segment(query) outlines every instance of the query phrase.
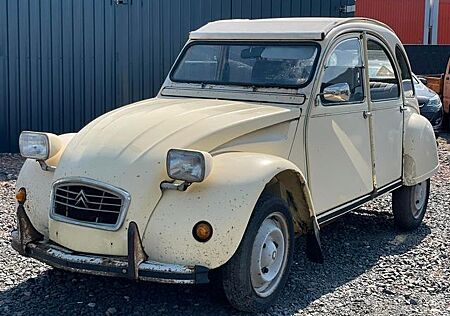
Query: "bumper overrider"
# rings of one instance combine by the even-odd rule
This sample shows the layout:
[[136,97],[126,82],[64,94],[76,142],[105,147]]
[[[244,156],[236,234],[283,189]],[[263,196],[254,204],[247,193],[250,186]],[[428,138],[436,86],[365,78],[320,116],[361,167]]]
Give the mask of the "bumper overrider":
[[44,239],[42,235],[34,228],[25,211],[23,205],[19,205],[17,209],[17,216],[18,228],[12,232],[12,247],[22,255],[31,257],[57,268],[69,271],[97,275],[119,277],[123,277],[135,280],[153,281],[163,283],[196,284],[203,284],[209,282],[208,275],[209,269],[202,266],[193,266],[161,263],[147,260],[148,256],[143,249],[137,225],[133,222],[130,223],[128,229],[128,256],[104,256],[80,253],[77,253]]

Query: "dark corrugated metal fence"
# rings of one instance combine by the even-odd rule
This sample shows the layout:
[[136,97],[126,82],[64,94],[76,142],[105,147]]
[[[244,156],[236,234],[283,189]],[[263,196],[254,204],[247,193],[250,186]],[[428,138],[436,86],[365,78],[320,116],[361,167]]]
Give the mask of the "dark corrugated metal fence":
[[252,18],[294,16],[346,16],[342,9],[348,5],[355,4],[353,0],[111,0],[0,0],[0,152],[17,151],[17,142],[20,131],[25,130],[51,131],[57,133],[76,131],[89,121],[107,111],[131,102],[155,96],[173,62],[187,38],[188,32],[212,20],[235,18]]
[[432,74],[437,75],[444,73],[446,70],[447,64],[450,57],[450,45],[405,45],[405,49],[408,55],[409,60],[411,64],[413,72],[418,75],[428,75]]

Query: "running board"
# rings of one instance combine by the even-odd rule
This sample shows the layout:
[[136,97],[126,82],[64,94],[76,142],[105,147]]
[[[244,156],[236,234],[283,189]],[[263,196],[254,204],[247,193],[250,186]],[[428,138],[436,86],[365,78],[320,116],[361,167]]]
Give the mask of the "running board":
[[389,184],[381,188],[366,195],[344,204],[336,207],[321,214],[317,216],[317,221],[321,227],[326,225],[349,212],[357,208],[371,200],[381,195],[394,191],[402,186],[402,180],[400,179]]

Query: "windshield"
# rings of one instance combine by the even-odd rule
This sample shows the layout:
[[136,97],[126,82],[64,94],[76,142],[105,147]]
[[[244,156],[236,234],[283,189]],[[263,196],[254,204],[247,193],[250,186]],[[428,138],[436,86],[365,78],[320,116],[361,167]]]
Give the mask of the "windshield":
[[194,43],[186,48],[182,56],[172,72],[171,81],[178,82],[229,85],[295,87],[304,86],[311,80],[318,54],[318,46],[309,43],[284,45],[274,44],[246,44],[224,43],[217,44],[203,43]]

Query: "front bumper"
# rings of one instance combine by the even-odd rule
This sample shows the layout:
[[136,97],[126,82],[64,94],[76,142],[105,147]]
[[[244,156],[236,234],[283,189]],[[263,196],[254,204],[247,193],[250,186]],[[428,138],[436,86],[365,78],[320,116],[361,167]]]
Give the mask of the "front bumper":
[[209,282],[208,275],[209,269],[202,266],[195,266],[161,263],[147,260],[147,256],[143,251],[136,225],[132,222],[129,227],[128,232],[128,247],[129,249],[127,257],[109,256],[104,256],[73,252],[50,241],[43,240],[42,235],[38,234],[32,225],[22,205],[19,205],[17,212],[18,222],[18,229],[12,232],[12,247],[21,254],[27,256],[31,257],[57,268],[74,272],[96,275],[119,277],[125,277],[130,279],[166,283],[191,284],[203,284]]

